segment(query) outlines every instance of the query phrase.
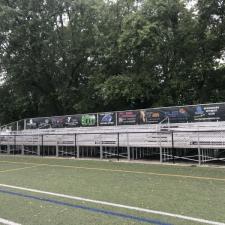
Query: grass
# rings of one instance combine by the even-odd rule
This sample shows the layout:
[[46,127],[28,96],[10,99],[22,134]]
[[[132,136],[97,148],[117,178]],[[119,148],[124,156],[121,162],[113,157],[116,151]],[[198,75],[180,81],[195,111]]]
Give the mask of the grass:
[[[220,222],[225,222],[225,170],[218,168],[192,167],[161,165],[151,165],[83,160],[26,157],[0,156],[0,183],[30,188],[82,197],[132,206],[173,213]],[[47,225],[52,224],[68,225],[79,224],[83,225],[92,224],[140,224],[140,222],[129,220],[108,215],[104,215],[91,212],[80,209],[76,209],[65,206],[61,206],[49,203],[6,194],[0,192],[0,218],[11,220],[24,225],[43,224]],[[165,216],[155,215],[147,213],[137,212],[130,210],[66,199],[21,191],[0,187],[0,189],[8,190],[31,195],[63,201],[74,204],[125,213],[131,215],[147,218],[155,219],[173,224],[199,224],[192,221],[188,221]]]

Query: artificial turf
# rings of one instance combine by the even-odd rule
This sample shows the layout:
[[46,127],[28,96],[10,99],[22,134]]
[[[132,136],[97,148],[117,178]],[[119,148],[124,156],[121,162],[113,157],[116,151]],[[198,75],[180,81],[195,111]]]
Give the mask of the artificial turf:
[[[200,167],[141,164],[83,160],[9,156],[0,156],[0,183],[42,190],[57,193],[65,194],[98,200],[162,211],[221,222],[225,222],[225,169]],[[80,224],[142,224],[141,222],[92,212],[81,209],[77,209],[66,206],[58,205],[8,194],[0,192],[0,218],[8,219],[25,225],[42,224],[63,224],[67,225]],[[200,224],[196,222],[139,212],[118,208],[56,197],[43,196],[42,194],[31,193],[0,187],[2,189],[9,191],[13,191],[34,196],[49,198],[72,204],[77,204],[83,206],[109,210],[115,212],[123,213],[144,218],[156,219],[160,221],[175,224]]]

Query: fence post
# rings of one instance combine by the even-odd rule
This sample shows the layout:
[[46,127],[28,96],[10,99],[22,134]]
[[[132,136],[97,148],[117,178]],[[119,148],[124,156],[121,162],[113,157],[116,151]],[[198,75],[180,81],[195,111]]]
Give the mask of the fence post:
[[163,163],[162,150],[161,136],[161,132],[159,133],[159,137],[160,141],[159,139],[160,153],[160,163]]
[[174,149],[174,134],[173,130],[171,134],[172,136],[172,153],[173,163],[175,163]]
[[129,139],[129,134],[127,131],[127,158],[130,162],[130,152]]
[[100,158],[102,161],[103,157],[103,147],[101,142],[100,144]]
[[58,139],[58,138],[56,134],[56,147],[55,145],[56,149],[56,157],[59,157],[59,152]]
[[199,130],[198,132],[198,164],[201,165],[201,154],[200,143]]
[[21,149],[21,154],[24,155],[24,144],[22,144]]
[[16,148],[16,134],[14,134],[14,146],[13,153],[15,156]]
[[120,142],[119,137],[119,131],[117,134],[117,159],[119,162],[119,140]]
[[41,138],[41,155],[44,156],[44,138],[42,133]]
[[80,158],[80,146],[77,146],[77,158]]
[[38,143],[37,148],[37,155],[40,156],[40,151],[41,153],[40,147],[40,143]]
[[26,119],[24,119],[24,130],[26,130]]
[[77,136],[75,132],[74,137],[74,156],[76,159],[77,153]]

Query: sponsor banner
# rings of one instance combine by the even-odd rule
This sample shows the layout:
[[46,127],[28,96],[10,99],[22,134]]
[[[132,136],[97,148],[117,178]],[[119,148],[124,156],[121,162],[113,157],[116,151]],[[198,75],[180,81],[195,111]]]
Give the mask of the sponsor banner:
[[140,110],[140,123],[143,124],[157,124],[164,120],[168,119],[171,123],[190,122],[191,120],[191,116],[187,107],[173,107],[169,108],[165,108],[153,109]]
[[63,127],[72,127],[70,128],[77,127],[84,127],[93,126],[97,126],[97,115],[95,114],[83,114],[81,115],[76,115],[64,116],[63,121]]
[[101,126],[109,126],[116,125],[116,114],[114,112],[110,112],[108,113],[99,113],[98,116],[98,125]]
[[206,105],[187,106],[175,107],[168,107],[164,108],[150,109],[140,110],[140,123],[143,124],[155,124],[159,123],[164,120],[168,119],[170,123],[184,123],[188,122],[221,121],[225,121],[225,104],[208,104]]
[[198,122],[215,121],[225,121],[225,104],[222,103],[218,104],[220,103],[216,104],[212,104],[202,105],[191,106],[193,114],[193,122]]
[[144,110],[140,110],[140,123],[143,124],[156,124],[163,120],[164,116],[164,114],[159,110],[155,110],[148,109]]
[[92,126],[97,126],[97,114],[84,114],[82,115],[81,116],[81,126],[85,127]]
[[[95,114],[85,114],[79,115],[63,116],[47,117],[26,119],[25,123],[27,129],[38,129],[73,127],[84,127],[97,126],[97,115],[98,117],[98,126],[111,126],[116,125],[116,114],[117,116],[117,124],[120,125],[150,124],[157,124],[165,120],[165,122],[176,123],[197,122],[220,121],[225,121],[225,103],[219,103],[217,104],[202,104],[190,106],[164,107],[163,108],[147,109],[132,111],[114,112],[110,112]],[[13,123],[8,125],[9,129],[16,130],[17,128],[17,123]],[[24,124],[23,120],[18,122],[18,130],[23,129]]]
[[51,119],[50,117],[47,117],[43,118],[35,118],[27,119],[26,122],[26,128],[29,129],[44,129],[51,128]]
[[66,117],[64,116],[54,116],[56,117],[51,117],[51,121],[50,121],[52,129],[53,128],[61,128],[65,127],[65,126]]
[[164,114],[164,119],[167,118],[168,118],[169,122],[172,123],[180,123],[191,122],[192,118],[192,114],[189,107],[168,107],[170,108],[166,108],[162,109],[162,110]]
[[117,112],[117,121],[118,125],[134,125],[139,123],[139,111],[125,111],[123,112]]
[[64,119],[64,127],[68,127],[67,128],[71,127],[71,128],[75,127],[79,127],[81,126],[80,115],[73,115],[69,116],[65,116]]

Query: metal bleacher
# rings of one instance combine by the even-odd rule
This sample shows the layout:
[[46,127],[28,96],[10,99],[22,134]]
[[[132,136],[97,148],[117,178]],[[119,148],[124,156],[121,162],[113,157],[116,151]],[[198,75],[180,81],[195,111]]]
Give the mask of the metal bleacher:
[[225,162],[225,103],[217,103],[167,107],[121,111],[58,116],[33,118],[25,119],[0,127],[0,154],[10,154],[63,157],[110,159],[139,160],[152,160],[162,162],[188,162],[201,164],[211,162],[220,164]]
[[161,162],[182,162],[186,161],[195,162],[200,164],[208,162],[225,162],[225,122],[200,122],[198,123],[178,123],[170,124],[170,123],[151,125],[138,125],[94,127],[61,128],[39,129],[30,129],[15,131],[2,130],[0,134],[0,152],[3,154],[16,154],[27,155],[76,157],[79,158],[84,157],[106,159],[111,158],[133,160],[141,159],[144,160],[157,160]]

